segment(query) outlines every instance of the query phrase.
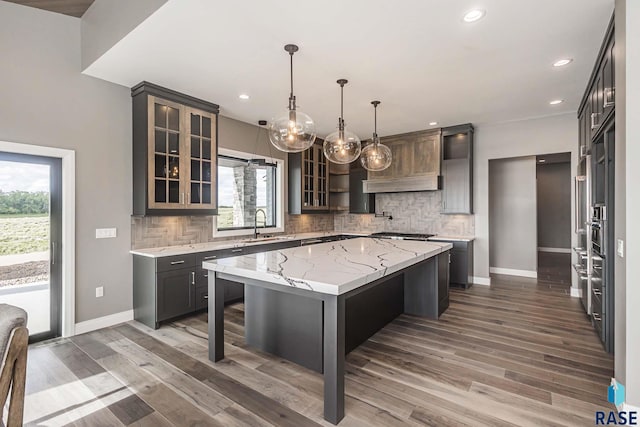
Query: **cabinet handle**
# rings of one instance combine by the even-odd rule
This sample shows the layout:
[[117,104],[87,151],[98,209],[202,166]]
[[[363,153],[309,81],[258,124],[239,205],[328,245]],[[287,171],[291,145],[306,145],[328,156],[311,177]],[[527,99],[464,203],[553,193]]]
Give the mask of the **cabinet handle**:
[[604,104],[604,108],[606,108],[611,107],[615,105],[615,88],[607,88],[609,89],[605,89]]
[[55,265],[55,258],[56,253],[55,249],[56,247],[56,243],[52,241],[51,244],[51,264],[54,265]]
[[599,125],[597,122],[597,118],[599,115],[599,113],[591,113],[591,128],[592,130],[596,129]]
[[208,295],[204,295],[203,298],[206,300],[208,300]]
[[212,256],[207,256],[203,258],[203,260],[207,260],[216,259],[217,257],[217,255],[210,255]]
[[186,199],[189,204],[190,202],[190,192],[187,192],[187,197]]
[[594,295],[601,296],[602,294],[602,292],[596,289],[593,289],[593,291]]
[[175,265],[182,264],[186,261],[183,260],[179,260],[181,261],[174,261],[170,262],[170,265]]
[[601,315],[598,313],[594,312],[593,314],[593,318],[597,321],[601,321]]
[[203,276],[204,278],[208,278],[208,274],[204,274]]
[[180,204],[184,204],[184,193],[182,193],[184,192],[180,193]]
[[195,272],[191,272],[191,284],[194,285],[195,285]]
[[241,248],[237,248],[239,249],[232,249],[231,252],[234,253],[242,252],[244,250]]

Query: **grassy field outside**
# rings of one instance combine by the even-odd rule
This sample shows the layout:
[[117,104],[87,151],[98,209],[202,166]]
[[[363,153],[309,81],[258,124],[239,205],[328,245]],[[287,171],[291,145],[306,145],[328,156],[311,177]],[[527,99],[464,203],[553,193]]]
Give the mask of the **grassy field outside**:
[[0,215],[0,255],[8,255],[47,251],[49,243],[49,217],[47,214],[37,215]]

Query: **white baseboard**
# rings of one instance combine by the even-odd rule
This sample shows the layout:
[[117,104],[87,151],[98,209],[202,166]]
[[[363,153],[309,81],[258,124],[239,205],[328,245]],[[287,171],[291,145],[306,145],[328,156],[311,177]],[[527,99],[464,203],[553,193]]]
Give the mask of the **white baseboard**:
[[570,290],[570,296],[573,297],[578,297],[578,298],[582,297],[582,289],[578,288],[571,287]]
[[472,283],[476,285],[489,286],[491,285],[491,278],[487,278],[475,276],[473,276],[472,281]]
[[537,278],[537,271],[520,270],[494,267],[490,267],[490,273],[497,274],[517,276],[524,277],[533,278]]
[[544,247],[539,247],[536,249],[540,252],[560,253],[571,253],[571,249],[567,248],[562,248]]
[[122,312],[109,315],[102,317],[89,320],[78,323],[75,324],[75,335],[81,334],[104,328],[128,321],[133,320],[134,314],[133,310],[128,310]]

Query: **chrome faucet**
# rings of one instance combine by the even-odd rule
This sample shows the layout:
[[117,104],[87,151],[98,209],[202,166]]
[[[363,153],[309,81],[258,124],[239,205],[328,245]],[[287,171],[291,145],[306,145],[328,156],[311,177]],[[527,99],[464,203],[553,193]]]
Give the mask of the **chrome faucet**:
[[257,223],[257,217],[259,212],[263,212],[262,213],[264,216],[264,223],[263,227],[266,226],[267,221],[267,217],[266,213],[263,209],[259,208],[257,208],[254,217],[254,239],[257,238],[258,238]]

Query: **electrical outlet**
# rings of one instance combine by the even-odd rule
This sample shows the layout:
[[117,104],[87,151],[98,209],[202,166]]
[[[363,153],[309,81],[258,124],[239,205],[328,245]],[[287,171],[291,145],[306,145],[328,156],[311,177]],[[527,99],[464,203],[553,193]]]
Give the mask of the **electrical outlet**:
[[104,296],[104,290],[103,286],[98,286],[100,287],[96,287],[96,298],[99,298]]
[[96,239],[110,238],[114,238],[117,237],[117,229],[115,228],[103,228],[101,229],[96,229],[95,235]]
[[619,257],[624,258],[624,242],[622,239],[618,239],[617,242],[617,253]]

